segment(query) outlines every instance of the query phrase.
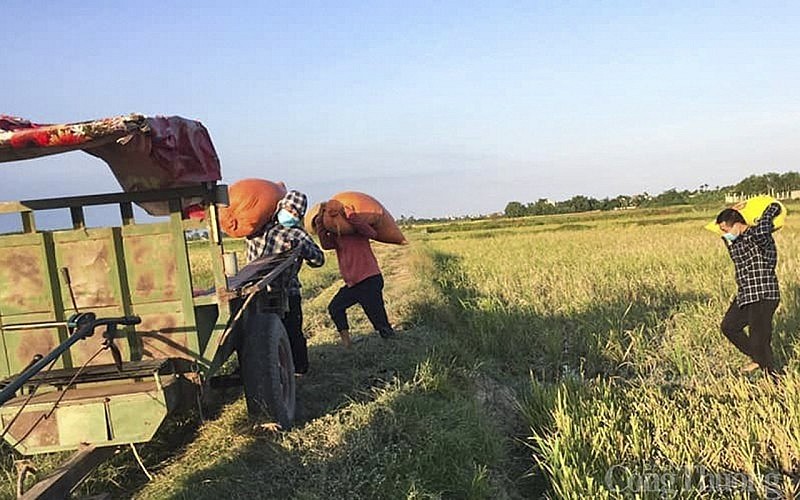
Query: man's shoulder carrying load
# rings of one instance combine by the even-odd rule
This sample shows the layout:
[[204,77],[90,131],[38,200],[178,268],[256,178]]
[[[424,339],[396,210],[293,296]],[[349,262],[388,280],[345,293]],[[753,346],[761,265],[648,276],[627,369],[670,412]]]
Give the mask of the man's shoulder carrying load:
[[[778,230],[784,226],[787,213],[785,206],[777,199],[768,195],[760,195],[748,199],[743,202],[732,207],[740,212],[748,226],[755,225],[766,209],[773,203],[778,203],[781,207],[781,212],[773,221],[774,230]],[[708,230],[721,237],[723,233],[716,221],[717,220],[713,220],[704,227]]]

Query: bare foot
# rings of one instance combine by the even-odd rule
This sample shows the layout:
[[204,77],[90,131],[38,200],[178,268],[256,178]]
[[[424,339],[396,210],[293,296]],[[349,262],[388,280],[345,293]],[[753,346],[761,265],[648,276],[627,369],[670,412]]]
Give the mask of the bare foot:
[[760,366],[758,363],[754,362],[750,362],[740,368],[740,372],[743,373],[750,373],[758,369]]
[[278,423],[272,422],[266,422],[268,423],[255,424],[253,427],[253,431],[258,432],[267,432],[276,433],[281,431],[282,427]]

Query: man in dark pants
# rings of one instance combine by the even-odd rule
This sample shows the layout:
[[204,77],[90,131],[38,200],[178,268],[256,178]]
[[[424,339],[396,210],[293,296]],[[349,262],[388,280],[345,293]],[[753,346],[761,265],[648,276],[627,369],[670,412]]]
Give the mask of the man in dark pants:
[[348,208],[344,208],[347,220],[355,230],[355,234],[345,235],[337,235],[324,228],[321,215],[325,209],[324,205],[314,221],[323,249],[335,249],[341,276],[346,284],[337,293],[328,306],[329,313],[339,333],[342,343],[346,348],[351,346],[348,318],[346,312],[348,308],[356,304],[360,304],[370,322],[382,338],[392,338],[395,333],[388,320],[383,297],[384,280],[369,241],[377,235],[376,231],[357,214]]
[[[775,270],[777,259],[777,249],[772,235],[774,218],[781,212],[781,206],[777,203],[772,203],[764,212],[755,226],[749,227],[739,211],[730,208],[723,210],[717,217],[716,222],[724,233],[723,237],[735,267],[735,277],[738,290],[735,298],[725,315],[721,325],[722,332],[741,352],[749,356],[753,362],[743,367],[742,371],[752,371],[759,367],[771,375],[775,375],[771,345],[773,315],[779,303],[780,298],[778,282]],[[747,325],[749,336],[743,331]]]
[[307,262],[311,267],[321,267],[324,263],[324,254],[303,228],[301,222],[307,207],[307,198],[305,194],[291,190],[277,203],[278,210],[274,219],[261,230],[247,239],[247,258],[248,262],[266,255],[285,253],[299,247],[301,248],[301,258],[294,267],[290,269],[291,275],[287,289],[289,308],[282,319],[291,345],[294,364],[296,373],[303,374],[309,370],[307,343],[302,330],[303,318],[301,303],[301,285],[298,278],[298,273],[303,261]]

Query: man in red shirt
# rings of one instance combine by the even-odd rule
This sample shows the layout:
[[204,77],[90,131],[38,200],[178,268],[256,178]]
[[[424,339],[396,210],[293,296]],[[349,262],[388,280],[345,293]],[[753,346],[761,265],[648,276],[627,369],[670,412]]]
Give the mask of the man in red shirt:
[[325,249],[335,249],[340,272],[345,284],[332,299],[328,307],[329,313],[339,333],[344,347],[351,347],[349,325],[346,312],[348,308],[356,304],[360,304],[370,322],[382,338],[392,338],[395,334],[388,320],[382,293],[384,282],[377,260],[372,250],[369,240],[377,235],[376,231],[357,214],[353,213],[349,208],[345,208],[345,217],[355,230],[354,234],[344,235],[333,234],[324,227],[321,214],[326,210],[323,204],[319,215],[313,221],[320,239],[321,247]]

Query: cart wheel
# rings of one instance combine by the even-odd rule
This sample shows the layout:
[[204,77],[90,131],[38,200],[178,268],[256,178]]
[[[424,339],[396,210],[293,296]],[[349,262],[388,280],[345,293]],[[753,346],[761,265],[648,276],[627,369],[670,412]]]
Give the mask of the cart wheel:
[[248,412],[251,417],[262,418],[266,414],[270,414],[285,431],[291,428],[295,413],[295,386],[294,367],[291,348],[287,334],[280,318],[275,313],[254,313],[248,315],[244,325],[239,353],[239,361]]

